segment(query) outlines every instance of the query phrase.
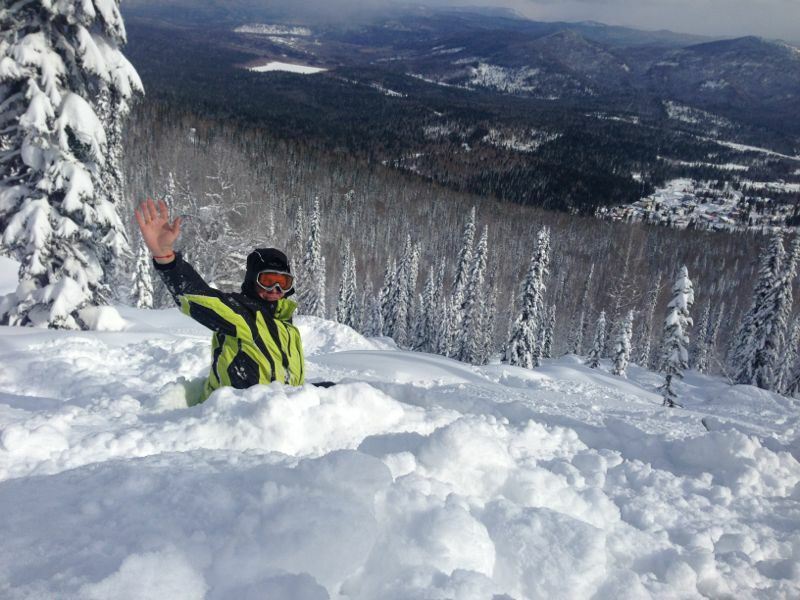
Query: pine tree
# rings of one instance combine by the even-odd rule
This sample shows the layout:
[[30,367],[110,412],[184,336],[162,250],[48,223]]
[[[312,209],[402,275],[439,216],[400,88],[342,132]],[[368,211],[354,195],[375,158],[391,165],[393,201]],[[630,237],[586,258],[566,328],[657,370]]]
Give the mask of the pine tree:
[[412,290],[416,287],[417,251],[409,234],[407,238],[395,278],[394,295],[391,302],[392,306],[392,319],[393,327],[392,336],[399,346],[404,348],[409,347],[410,338],[409,321],[409,306],[413,301],[415,294]]
[[446,345],[451,348],[449,356],[459,358],[461,351],[461,343],[460,334],[462,330],[462,323],[466,307],[466,296],[469,283],[470,272],[473,262],[473,249],[476,226],[476,214],[475,207],[472,207],[462,235],[462,243],[456,268],[451,298],[451,302],[448,312],[449,319],[448,328],[451,338]]
[[783,244],[782,233],[774,234],[766,251],[762,254],[759,271],[759,279],[755,289],[750,309],[744,316],[737,337],[738,342],[733,354],[734,379],[738,383],[756,385],[765,389],[775,389],[781,355],[785,343],[792,304],[792,294],[791,289],[796,273],[796,267],[798,256],[798,244],[794,245],[792,253],[787,260]]
[[365,319],[364,334],[371,337],[378,337],[384,335],[384,329],[383,316],[381,308],[381,298],[380,293],[369,297],[369,301],[367,305]]
[[798,392],[798,388],[800,371],[798,368],[798,361],[800,349],[800,316],[794,319],[790,331],[789,339],[784,358],[781,364],[778,381],[776,385],[776,391],[782,394],[789,395],[794,395]]
[[662,340],[661,372],[665,375],[665,382],[660,388],[664,401],[664,406],[673,407],[677,405],[675,401],[677,395],[674,389],[673,378],[682,379],[684,370],[688,368],[689,330],[694,323],[688,314],[694,301],[694,293],[692,283],[688,276],[688,271],[685,266],[680,269],[679,275],[672,289],[673,296],[671,301],[668,305],[668,311],[664,324]]
[[601,311],[596,323],[592,347],[587,357],[587,365],[592,368],[598,368],[600,365],[600,360],[605,346],[606,336],[606,318],[605,311]]
[[396,275],[397,271],[396,260],[388,256],[384,274],[383,284],[379,292],[379,301],[381,314],[382,330],[382,335],[392,337],[394,333],[394,309],[393,305],[397,283]]
[[506,359],[510,364],[531,368],[539,366],[541,354],[541,343],[537,336],[541,329],[541,323],[544,318],[544,306],[545,278],[548,273],[548,269],[550,246],[549,231],[548,227],[543,227],[538,234],[536,247],[527,276],[524,283],[520,301],[521,309],[519,314],[514,323],[506,350]]
[[588,317],[591,312],[591,308],[589,305],[589,294],[594,272],[595,265],[592,263],[582,291],[581,298],[578,307],[579,312],[575,324],[575,331],[571,350],[574,354],[579,355],[583,354],[583,344],[587,331],[589,321]]
[[362,309],[358,297],[358,291],[357,270],[356,257],[348,245],[349,263],[349,271],[347,275],[348,288],[345,293],[345,297],[349,300],[350,306],[345,319],[344,324],[355,329],[359,328],[360,318],[360,314]]
[[483,322],[483,339],[481,345],[482,350],[478,364],[487,364],[492,357],[495,351],[495,343],[494,330],[495,326],[498,291],[496,285],[491,284],[488,300],[485,304],[485,311],[482,318]]
[[355,323],[356,304],[355,273],[354,265],[355,259],[351,250],[349,241],[345,241],[345,243],[342,254],[342,266],[339,285],[335,315],[337,322],[353,327]]
[[551,358],[554,338],[556,319],[556,304],[549,305],[548,313],[543,335],[542,348],[542,358]]
[[416,328],[414,349],[424,352],[434,352],[436,349],[435,336],[436,320],[435,313],[439,300],[437,293],[437,280],[435,271],[433,266],[430,266],[428,276],[422,293],[419,302],[419,315],[416,324]]
[[692,354],[692,367],[700,373],[704,373],[708,371],[709,344],[710,340],[709,335],[709,331],[712,326],[711,319],[711,303],[709,299],[705,304],[699,323],[696,328],[694,339],[695,341]]
[[647,296],[640,333],[639,341],[637,345],[639,347],[638,356],[638,364],[647,369],[653,365],[651,358],[652,348],[653,324],[656,307],[661,288],[662,275],[661,271],[659,271],[652,287]]
[[153,289],[153,284],[151,272],[151,257],[149,252],[143,242],[139,242],[137,257],[135,269],[132,279],[132,297],[134,304],[137,308],[152,309],[154,296]]
[[305,280],[300,293],[300,303],[303,313],[322,318],[326,316],[326,280],[325,257],[322,255],[321,238],[320,212],[319,199],[315,198],[313,209],[309,225],[309,235],[306,246],[306,252],[303,259],[303,272]]
[[481,364],[483,352],[482,346],[484,341],[483,324],[486,297],[485,278],[488,255],[488,230],[485,226],[475,252],[468,285],[466,292],[464,316],[460,334],[460,353],[459,360],[473,364]]
[[376,334],[371,333],[367,333],[370,326],[370,312],[372,308],[373,297],[374,293],[372,281],[368,278],[367,278],[362,288],[358,305],[358,323],[357,330],[365,335],[381,335],[380,331]]
[[625,377],[628,364],[630,360],[633,331],[634,311],[630,310],[627,314],[625,319],[621,321],[617,328],[614,344],[612,374]]
[[129,244],[117,209],[122,195],[122,176],[119,164],[122,121],[128,113],[128,101],[143,90],[137,73],[120,51],[127,38],[116,0],[104,1],[102,10],[96,10],[92,2],[31,0],[9,4],[0,9],[0,252],[20,262],[18,289],[0,300],[0,324],[41,326],[76,329],[83,325],[77,312],[83,307],[108,300],[114,267],[129,255]]

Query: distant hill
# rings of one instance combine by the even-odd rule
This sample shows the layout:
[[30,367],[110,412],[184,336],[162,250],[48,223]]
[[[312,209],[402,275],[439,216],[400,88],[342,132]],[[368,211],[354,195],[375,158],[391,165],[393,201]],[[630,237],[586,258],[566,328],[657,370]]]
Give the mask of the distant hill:
[[[313,15],[289,4],[244,0],[203,2],[133,0],[123,5],[129,32],[128,54],[142,75],[149,93],[221,115],[265,125],[277,134],[384,163],[462,190],[527,204],[578,211],[634,202],[672,177],[689,176],[730,181],[747,173],[726,168],[727,162],[757,169],[760,180],[800,181],[796,164],[782,156],[800,156],[800,50],[787,43],[750,37],[720,41],[664,31],[641,31],[589,22],[561,23],[533,22],[504,10],[410,8],[376,9],[334,19],[324,10]],[[326,70],[312,76],[276,72],[256,73],[246,70],[272,61]],[[779,154],[749,153],[736,144],[765,148]]]

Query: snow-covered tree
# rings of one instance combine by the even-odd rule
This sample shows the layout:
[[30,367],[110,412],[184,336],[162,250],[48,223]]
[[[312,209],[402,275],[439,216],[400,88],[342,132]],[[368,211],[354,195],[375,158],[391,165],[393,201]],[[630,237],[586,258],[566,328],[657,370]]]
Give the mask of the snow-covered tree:
[[653,322],[654,320],[656,307],[661,288],[662,273],[659,271],[656,276],[653,286],[648,293],[646,299],[644,312],[642,316],[640,332],[637,345],[637,353],[638,359],[636,362],[643,367],[648,368],[652,366],[651,356],[652,350]]
[[792,285],[796,275],[796,268],[800,246],[796,243],[787,259],[783,244],[782,233],[774,234],[766,251],[762,256],[759,271],[759,279],[755,289],[750,309],[744,317],[738,335],[738,342],[733,355],[734,378],[737,383],[750,384],[767,389],[776,389],[782,352],[785,346],[792,306]]
[[672,289],[672,299],[668,305],[668,311],[664,324],[661,347],[661,371],[665,377],[665,382],[660,388],[664,401],[664,406],[672,407],[676,406],[675,400],[677,396],[673,386],[673,379],[682,379],[684,370],[688,368],[689,350],[689,331],[693,324],[689,312],[694,302],[694,293],[692,283],[689,278],[687,268],[683,266]]
[[498,293],[497,287],[492,283],[489,288],[488,300],[485,302],[483,319],[483,338],[481,346],[482,350],[478,364],[487,364],[492,357],[495,351],[495,327]]
[[461,326],[459,360],[473,364],[482,364],[484,336],[483,328],[484,324],[483,320],[487,293],[485,281],[488,253],[488,229],[484,227],[474,255],[474,259],[466,292],[464,316]]
[[138,308],[150,309],[153,308],[154,300],[153,284],[151,272],[151,256],[147,248],[143,242],[139,242],[136,262],[132,280],[132,291],[131,295],[134,305]]
[[542,339],[542,358],[551,358],[554,340],[556,320],[556,304],[550,304],[547,315],[547,320],[545,321]]
[[592,368],[599,368],[600,364],[600,360],[605,346],[606,336],[606,318],[605,311],[601,311],[596,323],[592,347],[588,354],[586,364]]
[[416,296],[416,284],[418,265],[418,249],[408,235],[397,271],[391,302],[392,312],[391,316],[393,327],[391,335],[400,347],[409,347],[412,340],[410,336],[414,331],[409,322],[410,307]]
[[457,358],[461,355],[461,341],[460,337],[466,306],[466,298],[471,270],[473,265],[473,248],[476,229],[476,209],[472,207],[462,235],[462,242],[456,267],[448,314],[449,320],[447,328],[451,336],[446,345],[450,348],[450,356]]
[[700,320],[696,328],[692,356],[692,367],[700,373],[705,373],[708,369],[709,345],[709,331],[712,325],[711,304],[710,300],[705,303]]
[[589,315],[591,311],[589,304],[589,294],[593,278],[595,265],[592,262],[587,278],[585,280],[578,307],[578,314],[575,323],[575,329],[573,335],[573,341],[570,349],[574,354],[581,355],[583,352],[583,346],[589,323]]
[[346,241],[342,253],[342,267],[337,298],[336,315],[336,321],[354,328],[357,326],[357,319],[358,309],[356,272],[355,257],[352,252],[349,241]]
[[520,302],[520,312],[515,321],[512,330],[506,349],[506,359],[510,364],[531,368],[539,366],[542,346],[541,341],[537,335],[541,330],[541,324],[544,318],[544,306],[545,278],[548,273],[550,246],[549,228],[543,227],[538,234],[536,248],[533,255],[528,273],[524,282]]
[[384,328],[383,317],[381,309],[381,300],[380,293],[367,296],[368,301],[365,305],[363,332],[366,336],[376,337],[384,335]]
[[392,337],[394,330],[394,309],[393,305],[397,283],[396,275],[397,271],[396,260],[388,256],[384,273],[383,284],[379,292],[379,301],[381,313],[382,335]]
[[0,11],[0,252],[20,262],[18,290],[0,300],[0,323],[76,329],[83,325],[77,313],[82,307],[104,301],[110,297],[108,285],[115,267],[130,253],[125,230],[118,213],[122,181],[120,165],[121,126],[131,98],[143,90],[138,75],[120,51],[127,38],[116,0],[48,1],[30,0],[4,4]]
[[800,388],[800,369],[798,369],[798,360],[800,357],[800,317],[796,317],[792,323],[784,358],[781,364],[778,381],[775,390],[782,394],[789,395],[796,395]]
[[634,311],[630,310],[627,314],[625,319],[621,321],[616,328],[612,359],[613,359],[612,374],[625,377],[628,364],[630,360],[633,333]]
[[322,253],[322,237],[320,221],[321,219],[319,199],[315,198],[313,209],[310,219],[308,237],[302,270],[304,279],[300,294],[300,306],[304,314],[325,318],[326,315],[326,276],[325,259]]
[[436,343],[437,321],[436,317],[441,296],[441,291],[438,286],[438,281],[434,267],[431,264],[419,303],[419,311],[416,326],[414,349],[424,352],[435,352],[437,348]]

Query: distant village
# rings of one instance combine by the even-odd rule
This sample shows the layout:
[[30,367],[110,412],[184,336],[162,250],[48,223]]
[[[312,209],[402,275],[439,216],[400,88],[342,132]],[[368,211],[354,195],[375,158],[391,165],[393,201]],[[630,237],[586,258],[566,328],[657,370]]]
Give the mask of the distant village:
[[800,184],[779,182],[737,182],[701,181],[685,178],[670,180],[664,187],[630,205],[599,208],[596,213],[598,217],[617,221],[642,222],[665,225],[678,228],[690,228],[737,231],[751,229],[766,231],[800,225]]

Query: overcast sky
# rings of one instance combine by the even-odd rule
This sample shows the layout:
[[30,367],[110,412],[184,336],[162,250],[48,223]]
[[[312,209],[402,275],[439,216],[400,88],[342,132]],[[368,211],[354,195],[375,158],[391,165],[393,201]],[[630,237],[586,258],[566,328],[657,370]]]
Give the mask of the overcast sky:
[[764,37],[779,38],[796,42],[800,41],[800,0],[462,0],[453,4],[493,5],[510,7],[535,20],[564,20],[568,21],[595,20],[608,24],[621,25],[644,29],[668,29],[680,32],[724,36],[758,35]]

